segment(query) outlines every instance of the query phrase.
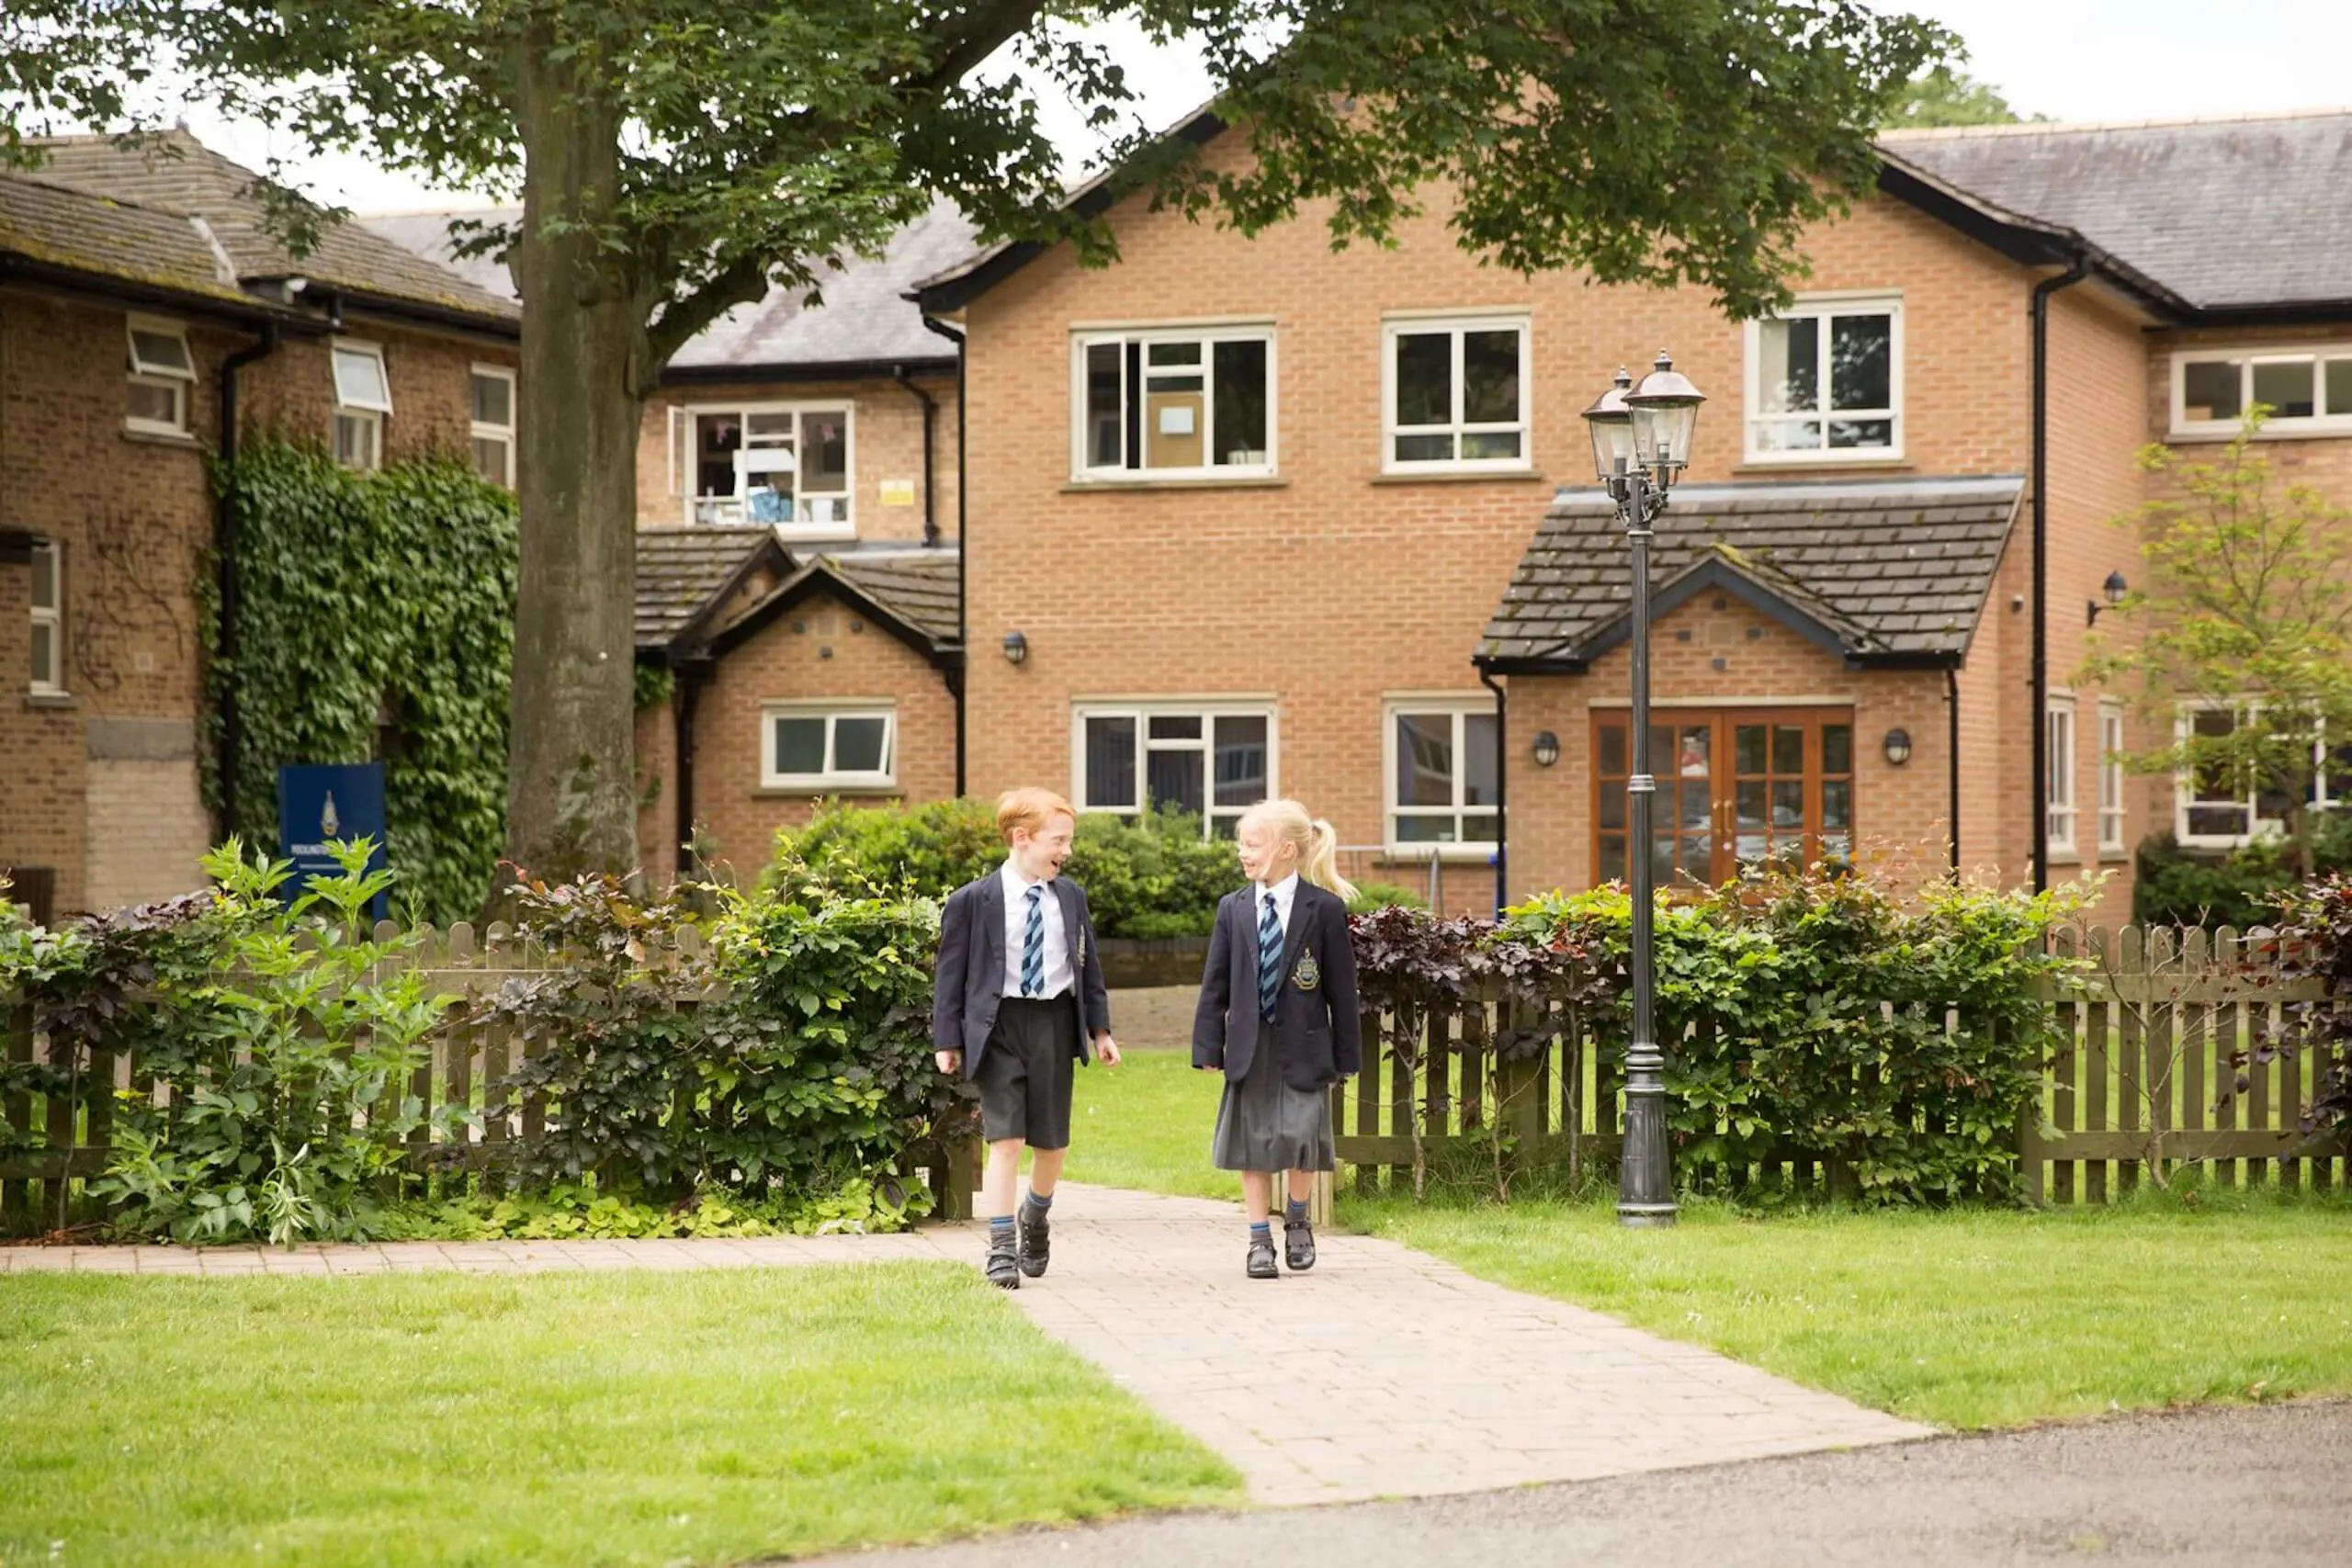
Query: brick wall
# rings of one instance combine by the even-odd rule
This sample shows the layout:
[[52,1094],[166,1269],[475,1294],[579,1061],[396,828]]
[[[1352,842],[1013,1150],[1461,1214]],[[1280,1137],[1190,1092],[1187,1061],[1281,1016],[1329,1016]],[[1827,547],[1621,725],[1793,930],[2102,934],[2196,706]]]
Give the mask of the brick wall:
[[[2026,273],[1907,208],[1874,199],[1812,239],[1810,289],[1899,288],[1905,314],[1905,458],[1847,469],[1748,468],[1742,462],[1743,333],[1694,291],[1601,290],[1566,275],[1523,279],[1464,256],[1445,231],[1442,201],[1389,251],[1359,248],[1333,255],[1317,214],[1250,239],[1129,208],[1114,219],[1124,261],[1107,271],[1083,271],[1060,252],[1037,260],[968,308],[970,626],[978,649],[1020,629],[1031,650],[1021,668],[984,656],[972,663],[971,789],[984,795],[1027,779],[1069,777],[1073,699],[1272,695],[1278,714],[1280,788],[1331,817],[1348,843],[1384,836],[1383,698],[1395,692],[1481,694],[1469,657],[1554,487],[1589,484],[1589,445],[1577,414],[1621,362],[1639,367],[1663,344],[1709,394],[1692,479],[1767,478],[1800,473],[2023,472],[2027,447]],[[1071,327],[1216,320],[1271,321],[1275,332],[1278,479],[1250,484],[1095,487],[1070,483]],[[1388,312],[1475,307],[1528,311],[1532,328],[1532,477],[1456,480],[1381,476],[1382,321]],[[1905,776],[1941,778],[1941,684],[1900,705],[1919,746]],[[1544,840],[1544,794],[1582,774],[1581,757],[1567,758],[1514,802],[1513,846]],[[1513,854],[1514,885],[1579,874],[1583,849]],[[1943,814],[1871,801],[1866,777],[1863,818],[1926,832]],[[1449,878],[1449,897],[1484,905],[1492,874],[1481,863]],[[1661,677],[1661,697],[1701,696],[1719,687],[1707,671]],[[1510,724],[1514,792],[1529,721],[1514,702]],[[1997,685],[1965,716],[1993,728]]]
[[[672,460],[673,414],[692,407],[780,404],[851,409],[851,517],[861,539],[921,540],[924,523],[923,407],[913,393],[890,378],[844,381],[771,382],[665,388],[646,402],[640,430],[638,461],[639,518],[643,525],[662,525],[684,521],[686,491],[692,488],[689,445],[693,439],[683,417],[676,418],[678,455]],[[956,530],[956,384],[953,375],[914,377],[915,383],[933,399],[934,519],[942,536],[953,538]],[[886,499],[885,485],[912,487],[904,502]]]
[[[695,718],[695,818],[720,856],[747,879],[766,863],[776,829],[807,822],[815,804],[809,794],[762,785],[762,716],[769,705],[831,698],[888,703],[896,709],[896,787],[848,796],[859,804],[940,799],[954,794],[954,705],[941,676],[923,653],[829,597],[814,597],[784,610],[720,658],[697,699]],[[675,843],[674,769],[666,707],[639,715],[639,771],[650,779],[653,760],[662,768],[662,795],[640,814],[640,856],[649,867],[668,868]]]
[[[212,829],[198,801],[201,626],[196,580],[211,540],[214,513],[203,461],[219,441],[219,367],[250,335],[187,322],[197,377],[187,392],[187,437],[153,437],[125,430],[125,311],[112,303],[2,290],[0,306],[0,520],[62,542],[65,555],[65,698],[28,698],[27,573],[0,568],[0,863],[56,866],[60,908],[74,909],[163,897],[195,885]],[[471,363],[514,363],[513,348],[353,324],[351,335],[383,343],[395,413],[385,423],[387,460],[469,448]],[[296,339],[240,374],[247,433],[271,429],[316,442],[327,440],[334,392],[324,341]]]

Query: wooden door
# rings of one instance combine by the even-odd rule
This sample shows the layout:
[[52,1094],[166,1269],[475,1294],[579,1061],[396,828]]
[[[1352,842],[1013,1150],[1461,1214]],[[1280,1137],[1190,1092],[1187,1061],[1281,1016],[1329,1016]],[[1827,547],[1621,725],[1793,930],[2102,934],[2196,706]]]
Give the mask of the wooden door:
[[[1854,805],[1852,711],[1845,708],[1659,709],[1652,713],[1651,763],[1656,780],[1650,852],[1653,878],[1659,887],[1720,885],[1748,867],[1776,861],[1800,864],[1849,862],[1853,852]],[[1630,803],[1624,787],[1631,770],[1630,718],[1627,713],[1600,711],[1593,715],[1594,861],[1596,883],[1627,879]]]

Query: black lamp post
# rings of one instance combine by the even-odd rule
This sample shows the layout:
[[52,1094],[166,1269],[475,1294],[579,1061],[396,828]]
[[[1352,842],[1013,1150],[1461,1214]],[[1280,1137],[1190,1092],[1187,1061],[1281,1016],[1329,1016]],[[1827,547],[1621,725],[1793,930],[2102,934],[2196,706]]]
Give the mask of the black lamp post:
[[1632,580],[1630,833],[1629,866],[1632,885],[1632,1028],[1627,1060],[1626,1104],[1618,1214],[1627,1226],[1670,1226],[1676,1215],[1664,1111],[1663,1055],[1654,1038],[1654,888],[1649,718],[1650,548],[1654,518],[1667,505],[1668,492],[1688,457],[1702,394],[1662,351],[1637,388],[1622,367],[1610,389],[1585,412],[1593,445],[1597,477],[1614,501],[1630,546]]

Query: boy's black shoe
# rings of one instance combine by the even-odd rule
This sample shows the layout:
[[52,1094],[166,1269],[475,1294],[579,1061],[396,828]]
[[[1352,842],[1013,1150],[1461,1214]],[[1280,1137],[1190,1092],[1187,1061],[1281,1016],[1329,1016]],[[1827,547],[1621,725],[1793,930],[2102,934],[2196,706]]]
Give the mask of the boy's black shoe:
[[1246,1275],[1251,1279],[1278,1279],[1274,1249],[1272,1240],[1269,1236],[1264,1238],[1252,1238],[1249,1245],[1246,1264]]
[[1018,1290],[1021,1280],[1020,1269],[1016,1265],[1014,1238],[1009,1234],[999,1237],[992,1229],[985,1266],[986,1277],[990,1283],[1007,1290]]
[[1050,1249],[1050,1227],[1048,1212],[1035,1206],[1024,1199],[1017,1209],[1019,1238],[1018,1264],[1020,1272],[1033,1279],[1042,1277],[1048,1267]]
[[1285,1247],[1284,1263],[1290,1270],[1296,1272],[1312,1269],[1316,1260],[1316,1249],[1310,1223],[1303,1219],[1285,1219],[1283,1226]]

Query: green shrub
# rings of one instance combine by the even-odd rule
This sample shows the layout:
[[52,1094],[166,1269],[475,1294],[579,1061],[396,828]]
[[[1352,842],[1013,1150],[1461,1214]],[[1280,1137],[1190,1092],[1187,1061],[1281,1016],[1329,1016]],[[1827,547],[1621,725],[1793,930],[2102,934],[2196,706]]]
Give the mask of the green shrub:
[[[2297,880],[2290,863],[2288,842],[2278,837],[2265,837],[2223,854],[2188,850],[2169,832],[2143,839],[2137,851],[2132,917],[2137,923],[2150,925],[2251,928],[2276,924],[2280,898],[2292,891]],[[2312,840],[2313,872],[2318,875],[2352,872],[2352,815],[2334,812],[2316,814]]]
[[1374,882],[1356,886],[1355,895],[1348,906],[1350,914],[1363,914],[1387,908],[1427,909],[1426,898],[1414,889],[1396,884]]
[[[1231,844],[1202,838],[1199,818],[1163,811],[1129,823],[1103,814],[1080,815],[1067,874],[1086,890],[1098,934],[1106,938],[1159,939],[1207,934],[1218,899],[1243,880]],[[830,802],[805,829],[778,833],[777,865],[803,864],[818,874],[836,879],[857,879],[936,899],[1001,865],[1007,852],[996,828],[994,805],[967,797],[913,807],[854,807]]]
[[[1754,1169],[1785,1159],[1839,1161],[1867,1199],[1912,1202],[2010,1198],[2015,1190],[2014,1126],[2037,1102],[2055,1023],[2039,988],[2066,966],[2043,954],[2042,939],[2067,908],[2062,893],[2033,897],[1944,885],[1905,903],[1866,877],[1790,874],[1753,876],[1696,899],[1662,905],[1656,922],[1657,1031],[1668,1054],[1669,1119],[1679,1168],[1702,1188],[1739,1189]],[[1552,897],[1508,911],[1501,935],[1588,953],[1608,987],[1601,1005],[1603,1071],[1622,1072],[1632,903],[1620,888]]]

